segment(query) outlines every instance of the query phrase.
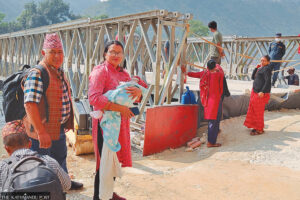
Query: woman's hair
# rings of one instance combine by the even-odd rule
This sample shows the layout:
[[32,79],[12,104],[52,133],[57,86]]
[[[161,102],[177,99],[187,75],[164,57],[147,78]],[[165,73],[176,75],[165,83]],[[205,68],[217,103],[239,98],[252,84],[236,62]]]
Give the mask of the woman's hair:
[[210,59],[207,63],[207,67],[209,70],[213,70],[216,66],[216,62],[215,61],[211,59],[211,61]]
[[262,57],[267,59],[267,61],[270,61],[270,56],[269,55],[265,55]]
[[121,46],[121,47],[124,52],[124,48],[122,44],[122,43],[116,40],[111,40],[113,41],[108,42],[105,47],[103,55],[104,62],[105,60],[105,55],[108,51],[109,47],[112,45],[117,45]]

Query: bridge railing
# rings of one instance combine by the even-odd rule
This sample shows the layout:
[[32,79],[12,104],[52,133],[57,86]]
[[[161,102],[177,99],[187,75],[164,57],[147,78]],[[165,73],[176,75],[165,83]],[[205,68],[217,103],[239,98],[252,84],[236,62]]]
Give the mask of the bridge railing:
[[[225,70],[229,78],[238,79],[244,79],[249,80],[251,75],[250,73],[255,66],[259,63],[261,56],[269,54],[268,51],[271,42],[274,41],[274,37],[257,37],[253,38],[230,36],[224,36],[223,39],[223,45],[225,56],[221,64]],[[198,64],[204,66],[208,60],[210,56],[209,51],[210,44],[209,44],[199,37],[189,38],[188,37],[187,60]],[[297,59],[297,52],[299,47],[300,37],[296,36],[284,36],[280,38],[286,46],[286,52],[282,60],[297,60],[293,62],[284,62],[280,65],[283,69],[287,67],[291,66],[295,64],[295,62],[300,62],[299,57]],[[205,40],[211,41],[213,37],[204,37]]]

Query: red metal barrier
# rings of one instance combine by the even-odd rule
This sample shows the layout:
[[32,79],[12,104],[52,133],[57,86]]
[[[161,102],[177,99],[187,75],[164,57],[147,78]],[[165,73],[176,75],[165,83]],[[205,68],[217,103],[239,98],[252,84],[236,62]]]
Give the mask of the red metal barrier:
[[177,148],[183,145],[188,141],[195,137],[197,129],[198,109],[198,105],[171,105],[169,106],[160,106],[147,109],[146,117],[144,146],[143,155],[145,156],[160,152],[166,149],[171,148]]

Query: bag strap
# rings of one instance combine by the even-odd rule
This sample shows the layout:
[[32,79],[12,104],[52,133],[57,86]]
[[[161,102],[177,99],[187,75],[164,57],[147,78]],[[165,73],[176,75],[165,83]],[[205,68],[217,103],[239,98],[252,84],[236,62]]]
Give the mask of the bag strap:
[[46,96],[46,92],[49,85],[49,76],[48,72],[45,67],[44,67],[40,65],[36,65],[34,68],[38,69],[41,73],[41,77],[43,84],[43,94],[42,94],[44,98],[45,102],[46,121],[48,122],[49,120],[49,106]]

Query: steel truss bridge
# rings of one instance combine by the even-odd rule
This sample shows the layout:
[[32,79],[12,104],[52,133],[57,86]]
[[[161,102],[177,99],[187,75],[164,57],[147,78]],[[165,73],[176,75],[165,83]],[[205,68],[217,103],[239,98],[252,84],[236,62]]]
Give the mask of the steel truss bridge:
[[[209,44],[200,38],[188,38],[189,28],[188,21],[193,17],[190,13],[184,14],[177,12],[170,12],[166,10],[155,10],[146,12],[101,20],[81,19],[22,31],[0,35],[0,75],[4,78],[20,69],[18,68],[25,64],[33,65],[42,58],[41,52],[45,35],[47,33],[57,32],[62,40],[64,53],[64,62],[63,67],[70,83],[74,99],[78,99],[82,100],[87,108],[88,77],[94,66],[102,62],[105,42],[113,40],[117,37],[124,45],[124,50],[127,67],[128,72],[132,75],[138,75],[146,80],[146,72],[152,72],[152,80],[148,81],[150,85],[147,94],[144,98],[140,106],[140,115],[133,120],[137,123],[144,118],[143,113],[147,105],[161,105],[165,103],[170,103],[176,92],[180,97],[183,92],[183,76],[180,70],[176,70],[178,65],[184,65],[188,62],[194,63],[204,66],[209,57]],[[225,59],[222,64],[229,78],[242,79],[249,78],[249,70],[261,56],[267,53],[269,43],[275,38],[271,37],[250,38],[230,37],[224,37]],[[286,44],[287,48],[284,60],[292,60],[296,54],[299,45],[300,37],[292,36],[287,37],[282,37]],[[168,39],[170,46],[169,55],[166,55],[163,46]],[[163,67],[166,71],[166,76],[162,81],[161,74]],[[282,64],[284,68],[294,63],[287,62]],[[241,54],[250,56],[248,57],[240,56]],[[176,79],[175,84],[172,78]],[[208,36],[207,40],[212,40]]]

